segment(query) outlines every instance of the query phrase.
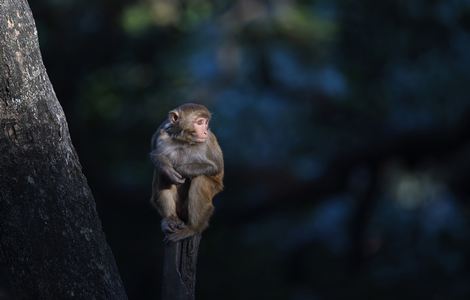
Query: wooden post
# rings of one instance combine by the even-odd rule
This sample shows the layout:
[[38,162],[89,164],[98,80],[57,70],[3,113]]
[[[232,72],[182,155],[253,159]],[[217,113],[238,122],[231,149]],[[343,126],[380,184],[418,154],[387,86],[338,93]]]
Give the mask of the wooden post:
[[162,295],[162,300],[195,300],[196,268],[197,258],[201,235],[196,235],[175,243],[171,242],[165,244],[164,253],[163,272]]

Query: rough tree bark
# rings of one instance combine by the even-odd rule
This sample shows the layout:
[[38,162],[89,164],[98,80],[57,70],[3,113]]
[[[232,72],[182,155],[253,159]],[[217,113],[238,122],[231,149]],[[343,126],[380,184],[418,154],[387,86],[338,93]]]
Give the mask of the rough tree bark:
[[39,49],[36,30],[31,11],[26,0],[0,0],[0,262],[6,276],[7,284],[13,299],[127,299],[111,250],[106,242],[96,210],[94,200],[71,142],[65,117],[46,73]]

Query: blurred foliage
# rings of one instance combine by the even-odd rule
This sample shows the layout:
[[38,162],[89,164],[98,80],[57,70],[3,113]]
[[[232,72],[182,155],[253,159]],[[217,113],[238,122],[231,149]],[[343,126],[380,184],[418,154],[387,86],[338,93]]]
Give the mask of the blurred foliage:
[[199,0],[77,1],[30,1],[37,24],[44,60],[59,99],[68,118],[71,134],[95,197],[106,232],[131,299],[159,298],[162,240],[158,215],[148,204],[152,171],[148,157],[150,137],[170,109],[184,102],[196,101],[207,105],[214,113],[212,127],[224,150],[226,162],[226,190],[216,198],[216,211],[210,229],[204,234],[199,263],[197,292],[199,299],[466,299],[470,298],[469,240],[469,187],[467,180],[470,164],[468,81],[470,76],[470,0],[397,1],[303,0],[264,1],[260,0],[217,1]]

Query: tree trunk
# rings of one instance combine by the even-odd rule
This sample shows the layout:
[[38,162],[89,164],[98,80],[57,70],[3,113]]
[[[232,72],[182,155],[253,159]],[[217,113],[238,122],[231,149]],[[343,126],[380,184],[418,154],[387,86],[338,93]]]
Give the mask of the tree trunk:
[[201,235],[196,235],[175,243],[171,242],[165,245],[164,254],[163,273],[162,296],[162,300],[195,300],[196,266]]
[[127,299],[111,250],[106,242],[96,210],[94,200],[71,142],[65,117],[46,73],[38,46],[37,33],[30,9],[26,0],[0,0],[0,263],[5,272],[10,296],[15,299]]

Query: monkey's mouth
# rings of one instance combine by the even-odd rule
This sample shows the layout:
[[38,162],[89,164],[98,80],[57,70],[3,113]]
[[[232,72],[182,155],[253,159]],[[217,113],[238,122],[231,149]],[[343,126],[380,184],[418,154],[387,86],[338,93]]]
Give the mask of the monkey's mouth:
[[194,142],[199,143],[203,143],[207,141],[207,138],[203,138],[198,137],[194,138]]

